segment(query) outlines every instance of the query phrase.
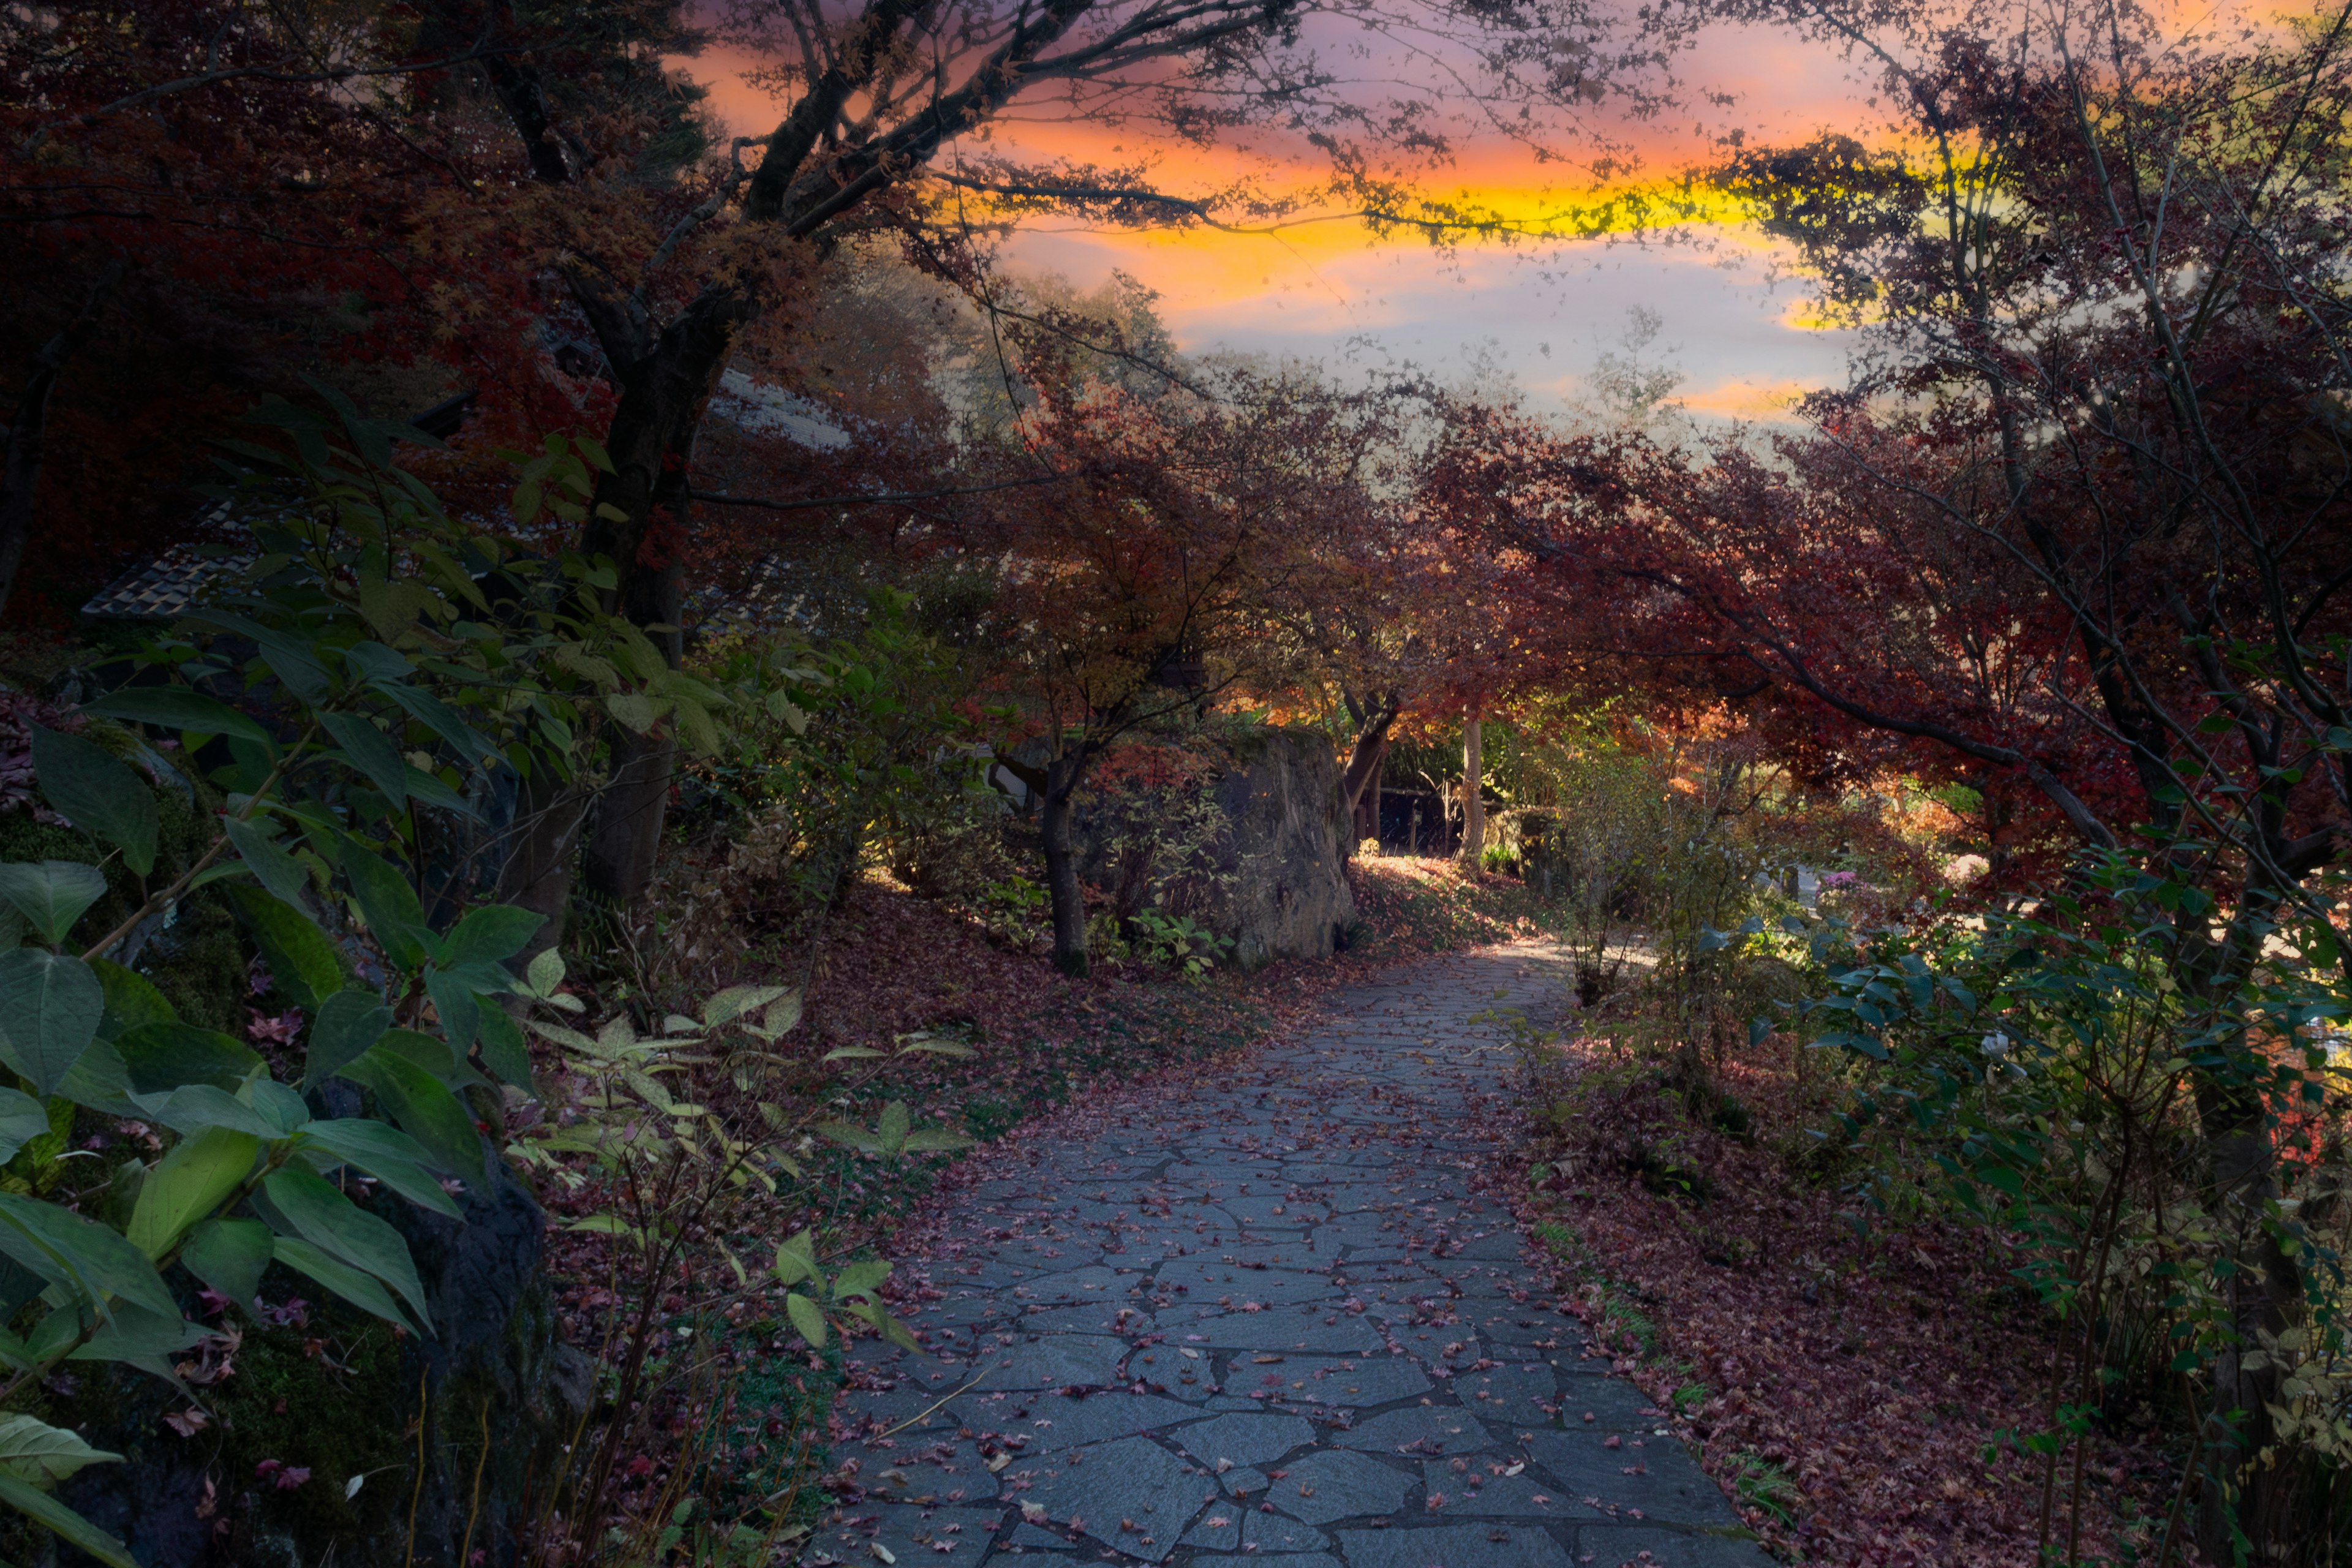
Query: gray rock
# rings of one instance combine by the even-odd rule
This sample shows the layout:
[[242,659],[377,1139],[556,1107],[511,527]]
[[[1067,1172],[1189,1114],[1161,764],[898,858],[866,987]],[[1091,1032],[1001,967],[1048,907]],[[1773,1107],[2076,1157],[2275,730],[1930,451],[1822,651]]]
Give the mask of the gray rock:
[[[995,1194],[983,1225],[1011,1224],[1020,1234],[930,1273],[950,1297],[920,1319],[937,1354],[855,1353],[895,1386],[848,1393],[841,1412],[878,1432],[985,1373],[912,1437],[861,1456],[867,1509],[891,1552],[904,1499],[978,1511],[978,1447],[1001,1446],[1016,1457],[991,1479],[1004,1555],[1322,1568],[1565,1568],[1587,1551],[1605,1568],[1645,1552],[1670,1568],[1760,1568],[1752,1542],[1735,1538],[1730,1507],[1685,1451],[1655,1433],[1648,1398],[1586,1353],[1582,1328],[1556,1310],[1549,1270],[1468,1178],[1493,1131],[1476,1112],[1492,1074],[1476,1057],[1500,1035],[1466,1020],[1505,993],[1535,1001],[1524,965],[1468,957],[1423,970],[1414,989],[1380,984],[1358,991],[1358,1010],[1291,1047],[1261,1052],[1219,1086],[1188,1089],[1108,1138],[1048,1145],[1024,1179]],[[869,1535],[844,1523],[848,1548],[870,1552]],[[1042,1528],[1012,1510],[1015,1501],[1047,1510]],[[908,1562],[939,1560],[936,1535]]]
[[1180,1543],[1184,1547],[1218,1552],[1238,1552],[1241,1548],[1243,1519],[1248,1511],[1248,1505],[1239,1502],[1209,1507],[1201,1518],[1181,1538]]
[[1537,1431],[1528,1435],[1528,1449],[1532,1458],[1557,1484],[1580,1500],[1596,1498],[1604,1508],[1639,1510],[1644,1520],[1703,1526],[1737,1526],[1739,1519],[1721,1489],[1697,1468],[1677,1440],[1671,1437],[1643,1437],[1643,1447],[1633,1447],[1633,1437],[1623,1437],[1620,1448],[1606,1447],[1606,1436],[1590,1428],[1577,1431]]
[[[1441,1496],[1445,1500],[1440,1512],[1448,1517],[1549,1521],[1592,1520],[1598,1511],[1562,1493],[1528,1470],[1517,1476],[1491,1474],[1489,1465],[1497,1462],[1479,1457],[1463,1473],[1453,1470],[1454,1461],[1433,1460],[1423,1466],[1422,1484],[1427,1496]],[[1468,1483],[1474,1475],[1482,1484],[1474,1489]]]
[[1366,1352],[1379,1346],[1380,1337],[1371,1326],[1338,1310],[1336,1301],[1328,1311],[1303,1306],[1270,1307],[1262,1312],[1223,1311],[1186,1323],[1171,1310],[1162,1314],[1181,1328],[1187,1342],[1199,1335],[1199,1342],[1209,1347],[1279,1353],[1296,1350],[1348,1352]]
[[1653,1528],[1589,1525],[1579,1528],[1575,1537],[1580,1560],[1590,1557],[1592,1568],[1774,1568],[1775,1560],[1744,1532],[1682,1532]]
[[1358,1453],[1320,1451],[1286,1466],[1285,1477],[1269,1489],[1268,1498],[1281,1510],[1318,1525],[1345,1519],[1388,1516],[1398,1511],[1414,1493],[1417,1479],[1412,1474]]
[[1378,1415],[1349,1430],[1336,1435],[1332,1440],[1341,1447],[1371,1452],[1449,1455],[1486,1449],[1493,1440],[1474,1415],[1458,1406],[1422,1405],[1406,1407]]
[[1571,1557],[1560,1543],[1541,1529],[1527,1526],[1453,1525],[1383,1531],[1351,1531],[1339,1532],[1340,1548],[1349,1568],[1570,1568]]
[[1021,1390],[1075,1386],[1101,1387],[1119,1381],[1120,1368],[1130,1348],[1126,1341],[1109,1335],[1048,1334],[1033,1342],[996,1350],[982,1360],[979,1368],[979,1387],[991,1390]]
[[1260,1508],[1245,1511],[1242,1519],[1243,1552],[1281,1554],[1306,1552],[1329,1546],[1329,1538],[1319,1530],[1276,1512],[1268,1512]]
[[[1229,743],[1229,761],[1213,791],[1223,823],[1207,850],[1211,874],[1201,879],[1209,889],[1188,913],[1234,942],[1234,960],[1254,970],[1278,958],[1327,957],[1356,915],[1343,868],[1352,846],[1339,795],[1339,767],[1328,737],[1314,731],[1260,728],[1239,731]],[[1129,826],[1108,810],[1080,811],[1073,826],[1083,877],[1098,887],[1116,889],[1124,879],[1114,863],[1110,847]]]
[[1024,1522],[1015,1527],[1005,1543],[1014,1552],[1051,1552],[1066,1553],[1084,1549],[1091,1552],[1096,1550],[1080,1541],[1076,1542]]
[[1555,1370],[1545,1363],[1505,1363],[1482,1373],[1464,1369],[1452,1379],[1453,1390],[1465,1407],[1483,1419],[1531,1426],[1554,1424],[1563,1409]]
[[1219,1459],[1228,1459],[1237,1466],[1265,1466],[1313,1439],[1316,1430],[1307,1421],[1293,1415],[1235,1414],[1222,1415],[1186,1426],[1174,1433],[1175,1439],[1193,1457],[1213,1467]]
[[812,1563],[857,1564],[864,1568],[878,1568],[883,1560],[872,1551],[877,1542],[900,1563],[941,1563],[952,1568],[972,1568],[983,1560],[1001,1519],[999,1510],[973,1508],[924,1508],[909,1505],[868,1506],[860,1509],[855,1517],[865,1523],[822,1525],[810,1539],[809,1559]]
[[1021,1501],[1044,1506],[1051,1521],[1066,1526],[1128,1554],[1159,1563],[1173,1552],[1186,1525],[1215,1494],[1209,1479],[1192,1472],[1166,1449],[1145,1438],[1130,1437],[1065,1454],[1059,1468],[1040,1470]]
[[1270,1479],[1264,1471],[1249,1467],[1241,1467],[1220,1474],[1217,1478],[1225,1495],[1237,1500],[1245,1499],[1261,1501],[1272,1484]]
[[963,1422],[977,1431],[1023,1435],[1030,1437],[1024,1455],[1047,1454],[1129,1435],[1167,1429],[1198,1417],[1199,1412],[1191,1406],[1150,1395],[1108,1392],[1079,1398],[1045,1394],[1008,1394],[1002,1400],[970,1395],[953,1406]]
[[1236,1303],[1252,1300],[1264,1304],[1291,1304],[1330,1300],[1334,1292],[1328,1276],[1268,1268],[1247,1268],[1222,1263],[1189,1258],[1163,1266],[1157,1277],[1160,1290],[1164,1294],[1181,1285],[1186,1304],[1206,1310],[1222,1297]]
[[1291,1374],[1285,1386],[1286,1399],[1341,1407],[1368,1408],[1429,1393],[1433,1385],[1418,1364],[1407,1358],[1380,1353],[1346,1360],[1307,1360],[1295,1357],[1286,1368]]

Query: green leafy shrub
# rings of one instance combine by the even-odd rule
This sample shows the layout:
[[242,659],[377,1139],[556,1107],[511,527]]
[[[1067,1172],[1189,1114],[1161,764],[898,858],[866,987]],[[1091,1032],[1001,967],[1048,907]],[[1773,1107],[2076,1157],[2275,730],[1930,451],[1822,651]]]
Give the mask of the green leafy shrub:
[[[1844,1146],[1844,1180],[1871,1210],[1900,1217],[1924,1205],[1975,1220],[2063,1331],[2063,1357],[2039,1428],[2003,1435],[2058,1475],[2061,1458],[2122,1410],[2169,1411],[2192,1436],[2176,1526],[2202,1468],[2263,1471],[2325,1498],[2352,1468],[2352,1372],[2341,1177],[2345,1029],[2352,1016],[2333,926],[2282,906],[2276,920],[2247,920],[2249,949],[2266,955],[2227,987],[2191,987],[2212,899],[2188,878],[2103,855],[2085,861],[2068,889],[2023,912],[2002,910],[1857,938],[1829,921],[1813,937],[1832,973],[1828,987],[1804,1009],[1813,1047],[1843,1058],[1845,1092],[1828,1141]],[[2299,1285],[2303,1302],[2249,1328],[2243,1306],[2251,1280]],[[2277,1390],[2263,1411],[2245,1411],[2219,1392],[2251,1372]],[[2215,1108],[2243,1110],[2239,1131],[2217,1137]],[[2066,1485],[2064,1518],[2082,1508],[2080,1484]]]
[[1187,979],[1201,980],[1219,963],[1229,961],[1234,946],[1233,940],[1210,931],[1189,916],[1171,914],[1154,908],[1139,910],[1129,922],[1137,933],[1137,950],[1149,963],[1180,971]]
[[[643,636],[599,611],[593,595],[610,574],[577,558],[538,563],[447,516],[425,487],[392,462],[395,434],[322,388],[331,416],[274,402],[257,414],[292,450],[232,442],[276,503],[254,527],[262,550],[244,595],[200,607],[135,656],[131,681],[82,706],[80,731],[33,724],[31,756],[54,826],[8,830],[22,857],[0,865],[0,1151],[15,1179],[0,1184],[0,1407],[27,1402],[66,1361],[113,1363],[189,1390],[173,1361],[214,1334],[185,1310],[199,1287],[250,1313],[267,1269],[284,1268],[405,1334],[432,1333],[423,1287],[400,1231],[346,1194],[345,1177],[365,1178],[415,1206],[457,1217],[450,1193],[488,1174],[478,1120],[497,1117],[501,1088],[528,1092],[530,1058],[507,1008],[515,962],[544,925],[543,914],[493,901],[503,843],[495,804],[518,781],[577,775],[602,725],[670,721],[699,732],[717,696],[673,679]],[[103,1563],[128,1564],[125,1550],[48,1495],[59,1477],[114,1458],[17,1409],[0,1415],[0,1500]],[[265,960],[276,993],[296,1009],[278,1067],[219,1026],[238,996],[248,952]],[[104,1172],[68,1163],[68,1131],[138,1121],[154,1137]],[[593,447],[553,442],[527,485],[584,497]],[[327,1089],[338,1079],[363,1114],[330,1114]],[[196,971],[230,977],[225,999]]]

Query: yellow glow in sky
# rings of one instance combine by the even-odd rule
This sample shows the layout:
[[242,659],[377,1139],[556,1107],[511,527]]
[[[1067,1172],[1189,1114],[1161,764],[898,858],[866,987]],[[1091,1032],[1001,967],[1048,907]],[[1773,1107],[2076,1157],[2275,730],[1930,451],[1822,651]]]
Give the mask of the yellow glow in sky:
[[[1674,172],[1705,150],[1688,122],[1631,128],[1644,157],[1636,183],[1601,195],[1556,183],[1558,169],[1503,139],[1463,147],[1420,184],[1421,195],[1560,237],[1474,239],[1443,249],[1409,232],[1378,237],[1354,218],[1288,223],[1267,231],[1236,212],[1237,232],[1206,227],[1123,231],[1047,216],[1028,217],[1003,251],[1009,265],[1055,272],[1088,289],[1121,271],[1160,295],[1160,310],[1182,348],[1320,361],[1339,370],[1413,364],[1444,374],[1501,371],[1516,377],[1538,403],[1570,402],[1597,356],[1616,347],[1630,310],[1643,306],[1662,315],[1665,328],[1649,353],[1685,371],[1685,398],[1695,410],[1733,417],[1776,419],[1795,392],[1841,378],[1843,336],[1809,329],[1795,286],[1769,283],[1775,247],[1726,225],[1730,208],[1718,198],[1685,211],[1687,195]],[[1018,114],[982,141],[942,150],[940,167],[985,153],[1117,167],[1148,166],[1156,189],[1204,198],[1248,179],[1261,191],[1318,195],[1324,171],[1309,160],[1156,144],[1136,132]],[[1743,100],[1741,119],[1765,139],[1796,139],[1853,118],[1854,86],[1840,61],[1787,35],[1748,29],[1710,39],[1688,63],[1694,76],[1734,82]],[[740,78],[748,61],[715,49],[682,65],[709,89],[711,107],[735,135],[772,131],[782,108]],[[1564,237],[1631,226],[1604,199],[1647,195],[1656,237],[1647,243]]]

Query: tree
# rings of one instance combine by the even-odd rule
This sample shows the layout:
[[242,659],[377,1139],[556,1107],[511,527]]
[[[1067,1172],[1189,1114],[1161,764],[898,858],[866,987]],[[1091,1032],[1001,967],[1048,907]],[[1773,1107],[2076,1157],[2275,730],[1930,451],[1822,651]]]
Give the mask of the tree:
[[[204,272],[201,304],[241,299],[236,341],[301,277],[316,303],[257,382],[284,378],[325,337],[338,358],[437,359],[477,393],[493,438],[603,426],[609,466],[572,548],[613,561],[612,603],[677,657],[684,579],[698,550],[694,470],[706,408],[750,330],[801,322],[826,258],[862,235],[898,234],[937,266],[963,268],[977,229],[1045,205],[1118,221],[1192,224],[1286,212],[1297,202],[1248,186],[1182,196],[1159,189],[1145,169],[1024,168],[977,145],[992,119],[1023,96],[1087,124],[1150,128],[1192,143],[1302,135],[1329,154],[1332,176],[1313,199],[1381,226],[1449,238],[1512,226],[1491,211],[1416,195],[1417,174],[1445,159],[1462,127],[1494,126],[1553,155],[1612,92],[1653,100],[1654,55],[1608,51],[1583,0],[1416,0],[1392,7],[1355,0],[1056,0],[1042,8],[907,0],[743,2],[718,16],[728,41],[774,61],[764,79],[783,102],[772,131],[707,157],[694,103],[661,73],[662,55],[692,50],[699,37],[674,0],[606,0],[559,8],[432,0],[419,6],[240,9],[198,0],[111,0],[52,26],[43,12],[8,22],[14,213],[60,256],[185,253]],[[585,855],[591,887],[625,901],[645,886],[666,806],[673,735],[659,728],[619,742]],[[1371,89],[1319,63],[1334,29],[1434,65],[1429,89]],[[57,302],[26,355],[55,338],[79,300]],[[460,502],[488,504],[492,487],[478,464],[473,493],[434,476]],[[263,384],[206,405],[215,424]],[[204,309],[160,305],[181,332]],[[1449,99],[1442,83],[1474,78],[1483,91]],[[167,458],[184,469],[191,437],[182,434]],[[192,66],[185,40],[212,40]]]
[[[1370,222],[1460,236],[1494,223],[1490,216],[1413,198],[1371,152],[1382,142],[1444,154],[1434,97],[1377,113],[1316,62],[1301,26],[1320,14],[1414,48],[1444,52],[1505,98],[1572,117],[1601,95],[1603,60],[1580,0],[1518,0],[1502,6],[1439,3],[1391,13],[1341,0],[1055,0],[1039,9],[877,0],[835,10],[811,3],[738,6],[729,15],[731,37],[778,55],[768,81],[793,100],[750,167],[739,162],[666,229],[638,222],[607,236],[582,233],[558,261],[572,302],[592,329],[617,397],[604,445],[614,462],[599,487],[582,547],[617,564],[614,605],[644,626],[675,626],[679,616],[696,439],[709,402],[747,325],[793,300],[809,254],[864,227],[923,227],[939,192],[1076,206],[1126,219],[1202,221],[1225,204],[1170,197],[1132,171],[1018,169],[995,159],[972,171],[931,169],[942,148],[984,126],[1020,96],[1048,89],[1095,125],[1150,124],[1199,142],[1263,120],[1313,135],[1334,153],[1335,185]],[[645,885],[668,788],[670,742],[657,733],[619,757],[587,858],[592,886],[626,900]],[[536,150],[555,132],[530,91],[500,92],[518,132]],[[549,184],[579,185],[593,175],[572,162],[534,151],[531,176]],[[1541,137],[1551,128],[1530,114],[1516,133]]]
[[2326,878],[2352,846],[2352,732],[2346,728],[2352,465],[2341,254],[2352,11],[2332,6],[2290,33],[2191,47],[2121,5],[2056,21],[2027,7],[1959,16],[1809,4],[1738,8],[1790,19],[1868,56],[1916,156],[1874,153],[1842,138],[1737,156],[1720,178],[1809,260],[1827,307],[1865,323],[1855,385],[1809,404],[1810,428],[1759,453],[1731,439],[1697,462],[1630,438],[1529,441],[1502,423],[1454,444],[1444,461],[1456,496],[1541,563],[1538,574],[1605,605],[1606,634],[1587,612],[1575,635],[1660,671],[1699,672],[1819,730],[1826,747],[1905,745],[1926,766],[2020,782],[2083,847],[2135,860],[2161,886],[2194,890],[2134,912],[2166,928],[2170,976],[2218,1047],[2191,1075],[2210,1208],[2230,1229],[2230,1348],[2215,1370],[2230,1440],[2210,1465],[2202,1549],[2221,1561],[2238,1530],[2267,1552],[2298,1531],[2284,1471],[2263,1462],[2283,1363],[2259,1350],[2304,1311],[2291,1227],[2280,1218],[2263,1046],[2237,1005],[2268,942],[2284,931],[2340,969]]
[[493,504],[505,477],[494,449],[574,426],[583,415],[536,326],[545,223],[509,177],[513,146],[491,91],[530,50],[583,150],[652,205],[701,152],[691,104],[663,74],[656,55],[692,45],[673,7],[653,0],[587,0],[554,10],[298,5],[254,7],[205,0],[96,0],[0,17],[0,216],[15,241],[0,254],[0,362],[21,368],[1,516],[39,516],[25,563],[32,586],[84,592],[135,554],[184,532],[195,483],[216,478],[212,444],[265,395],[304,396],[303,374],[325,375],[381,414],[403,419],[434,404],[473,412],[479,440],[425,465],[442,493],[472,509]]
[[[999,653],[988,688],[1011,702],[1019,727],[998,746],[998,758],[1036,795],[1059,966],[1076,975],[1087,969],[1086,918],[1071,832],[1074,796],[1112,749],[1141,732],[1196,722],[1225,690],[1288,689],[1297,681],[1296,651],[1267,611],[1299,585],[1317,531],[1308,523],[1355,450],[1344,438],[1355,401],[1307,379],[1226,368],[1151,398],[1076,372],[1064,340],[1029,333],[1024,383],[1035,398],[1023,417],[1026,460],[1072,477],[1071,482],[1007,492],[956,540],[959,555],[993,561],[996,589],[983,623]],[[1033,763],[1013,754],[1024,737],[1044,754]]]

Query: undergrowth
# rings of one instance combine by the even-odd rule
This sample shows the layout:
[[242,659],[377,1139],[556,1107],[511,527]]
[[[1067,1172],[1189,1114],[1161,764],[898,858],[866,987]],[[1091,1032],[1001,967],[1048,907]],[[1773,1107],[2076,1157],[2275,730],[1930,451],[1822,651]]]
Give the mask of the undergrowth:
[[1347,873],[1357,908],[1357,924],[1350,933],[1349,955],[1381,963],[1528,938],[1559,933],[1564,917],[1559,907],[1539,898],[1518,879],[1494,872],[1469,873],[1456,860],[1384,856],[1350,860]]
[[[1565,1275],[1562,1297],[1614,1365],[1653,1397],[1767,1545],[1787,1561],[1823,1564],[2033,1564],[2039,1461],[1998,1441],[2029,1423],[2054,1345],[1979,1236],[1924,1210],[1893,1215],[1859,1202],[1865,1173],[1822,1153],[1832,1086],[1779,1034],[1713,1063],[1706,1094],[1696,1094],[1663,1062],[1596,1020],[1589,1035],[1531,1040],[1523,1089],[1530,1115],[1522,1214]],[[2179,1465],[2165,1432],[2124,1419],[2094,1435],[2096,1520],[2086,1521],[2084,1563],[2149,1558],[2147,1524]],[[1737,1096],[1741,1118],[1719,1115],[1724,1096]]]
[[[1360,914],[1346,952],[1333,961],[1278,963],[1255,974],[1131,963],[1104,964],[1084,981],[1057,974],[1026,931],[913,891],[878,871],[850,880],[812,942],[804,926],[763,932],[753,924],[726,958],[689,967],[617,963],[583,974],[574,989],[592,1016],[624,1009],[652,1019],[719,985],[805,974],[803,1008],[775,1084],[780,1100],[824,1105],[827,1115],[863,1127],[895,1102],[915,1128],[939,1128],[990,1142],[1109,1086],[1248,1048],[1360,968],[1521,936],[1538,928],[1536,906],[1517,882],[1435,862],[1385,860],[1350,868]],[[813,1351],[778,1313],[742,1304],[728,1267],[761,1259],[784,1237],[807,1228],[825,1257],[870,1256],[953,1174],[955,1155],[918,1153],[886,1160],[824,1138],[803,1138],[793,1150],[797,1170],[771,1194],[750,1194],[659,1302],[642,1451],[628,1457],[620,1503],[629,1543],[617,1561],[651,1564],[730,1563],[727,1510],[770,1499],[758,1544],[797,1537],[817,1500],[809,1481],[826,1468],[825,1423],[841,1370],[839,1342]],[[611,1238],[559,1228],[601,1209],[612,1195],[594,1184],[551,1194],[551,1263],[568,1339],[595,1352],[635,1305],[632,1289],[613,1267]],[[890,1058],[870,1076],[846,1083],[826,1063],[840,1056],[878,1052]],[[954,1054],[904,1051],[910,1038],[951,1046]],[[719,1314],[707,1303],[732,1294],[739,1304]],[[658,928],[640,949],[661,951]]]

